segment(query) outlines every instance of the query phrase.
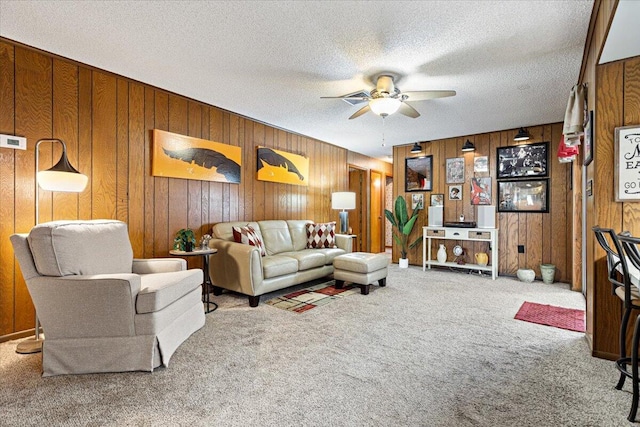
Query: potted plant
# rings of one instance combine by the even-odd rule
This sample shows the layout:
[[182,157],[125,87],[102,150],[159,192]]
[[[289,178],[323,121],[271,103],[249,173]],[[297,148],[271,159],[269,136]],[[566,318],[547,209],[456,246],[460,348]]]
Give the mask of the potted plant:
[[186,228],[178,231],[174,240],[174,249],[189,252],[193,251],[196,243],[196,239],[193,230]]
[[393,235],[394,240],[401,247],[401,258],[399,261],[400,268],[408,268],[408,263],[407,252],[418,245],[422,239],[421,236],[411,243],[409,245],[409,238],[418,215],[420,209],[419,204],[409,217],[406,202],[403,196],[398,196],[394,205],[394,213],[386,209],[385,210],[385,215],[395,229],[396,230]]

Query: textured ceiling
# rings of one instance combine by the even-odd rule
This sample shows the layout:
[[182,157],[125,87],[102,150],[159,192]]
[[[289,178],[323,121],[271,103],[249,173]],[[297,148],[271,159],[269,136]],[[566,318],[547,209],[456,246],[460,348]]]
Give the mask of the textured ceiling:
[[[388,160],[393,145],[562,121],[570,88],[577,82],[593,1],[406,1],[384,2],[350,1],[276,1],[0,1],[0,35],[7,38],[187,96],[275,126],[326,141],[367,155]],[[383,119],[370,113],[352,121],[347,118],[359,108],[338,100],[319,99],[372,88],[370,76],[386,70],[402,76],[397,85],[403,90],[456,90],[457,96],[413,103],[422,116],[415,120],[398,114]]]

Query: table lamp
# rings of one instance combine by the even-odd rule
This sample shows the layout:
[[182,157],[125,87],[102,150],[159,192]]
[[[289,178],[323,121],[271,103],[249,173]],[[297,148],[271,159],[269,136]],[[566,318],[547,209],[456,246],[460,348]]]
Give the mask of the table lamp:
[[332,195],[332,209],[337,210],[342,210],[339,215],[340,219],[340,234],[346,234],[348,229],[348,214],[347,210],[355,209],[356,205],[356,193],[352,192],[333,192]]
[[[45,138],[37,141],[35,147],[35,171],[36,175],[35,194],[35,224],[39,224],[39,189],[62,192],[71,192],[78,193],[84,190],[88,181],[88,177],[80,173],[69,163],[66,145],[62,140],[55,138]],[[39,171],[39,146],[44,142],[59,142],[62,146],[62,154],[60,160],[52,167],[46,170]],[[35,334],[34,338],[25,340],[19,343],[16,348],[17,353],[25,354],[36,353],[42,351],[42,341],[40,338],[40,325],[36,312],[35,323]]]

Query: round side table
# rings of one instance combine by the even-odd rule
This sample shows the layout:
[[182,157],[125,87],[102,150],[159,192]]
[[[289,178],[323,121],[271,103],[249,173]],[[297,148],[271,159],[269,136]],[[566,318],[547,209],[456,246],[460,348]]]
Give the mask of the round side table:
[[219,306],[214,302],[210,301],[210,287],[213,287],[209,272],[209,257],[217,253],[218,249],[194,249],[193,251],[189,252],[178,250],[169,250],[170,255],[179,257],[202,256],[203,266],[202,300],[206,307],[205,309],[205,313],[209,313],[216,310]]

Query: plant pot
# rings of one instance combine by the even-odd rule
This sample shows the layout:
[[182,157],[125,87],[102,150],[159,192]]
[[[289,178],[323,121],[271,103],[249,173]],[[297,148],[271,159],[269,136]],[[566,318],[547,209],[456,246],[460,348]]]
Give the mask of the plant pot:
[[399,267],[402,268],[408,268],[409,262],[410,261],[406,258],[400,258],[399,261]]
[[555,265],[551,264],[541,264],[540,266],[542,279],[545,284],[553,284],[554,282],[555,270]]
[[534,270],[530,269],[518,269],[517,272],[517,276],[519,280],[523,282],[530,283],[534,281],[535,279],[535,274]]

